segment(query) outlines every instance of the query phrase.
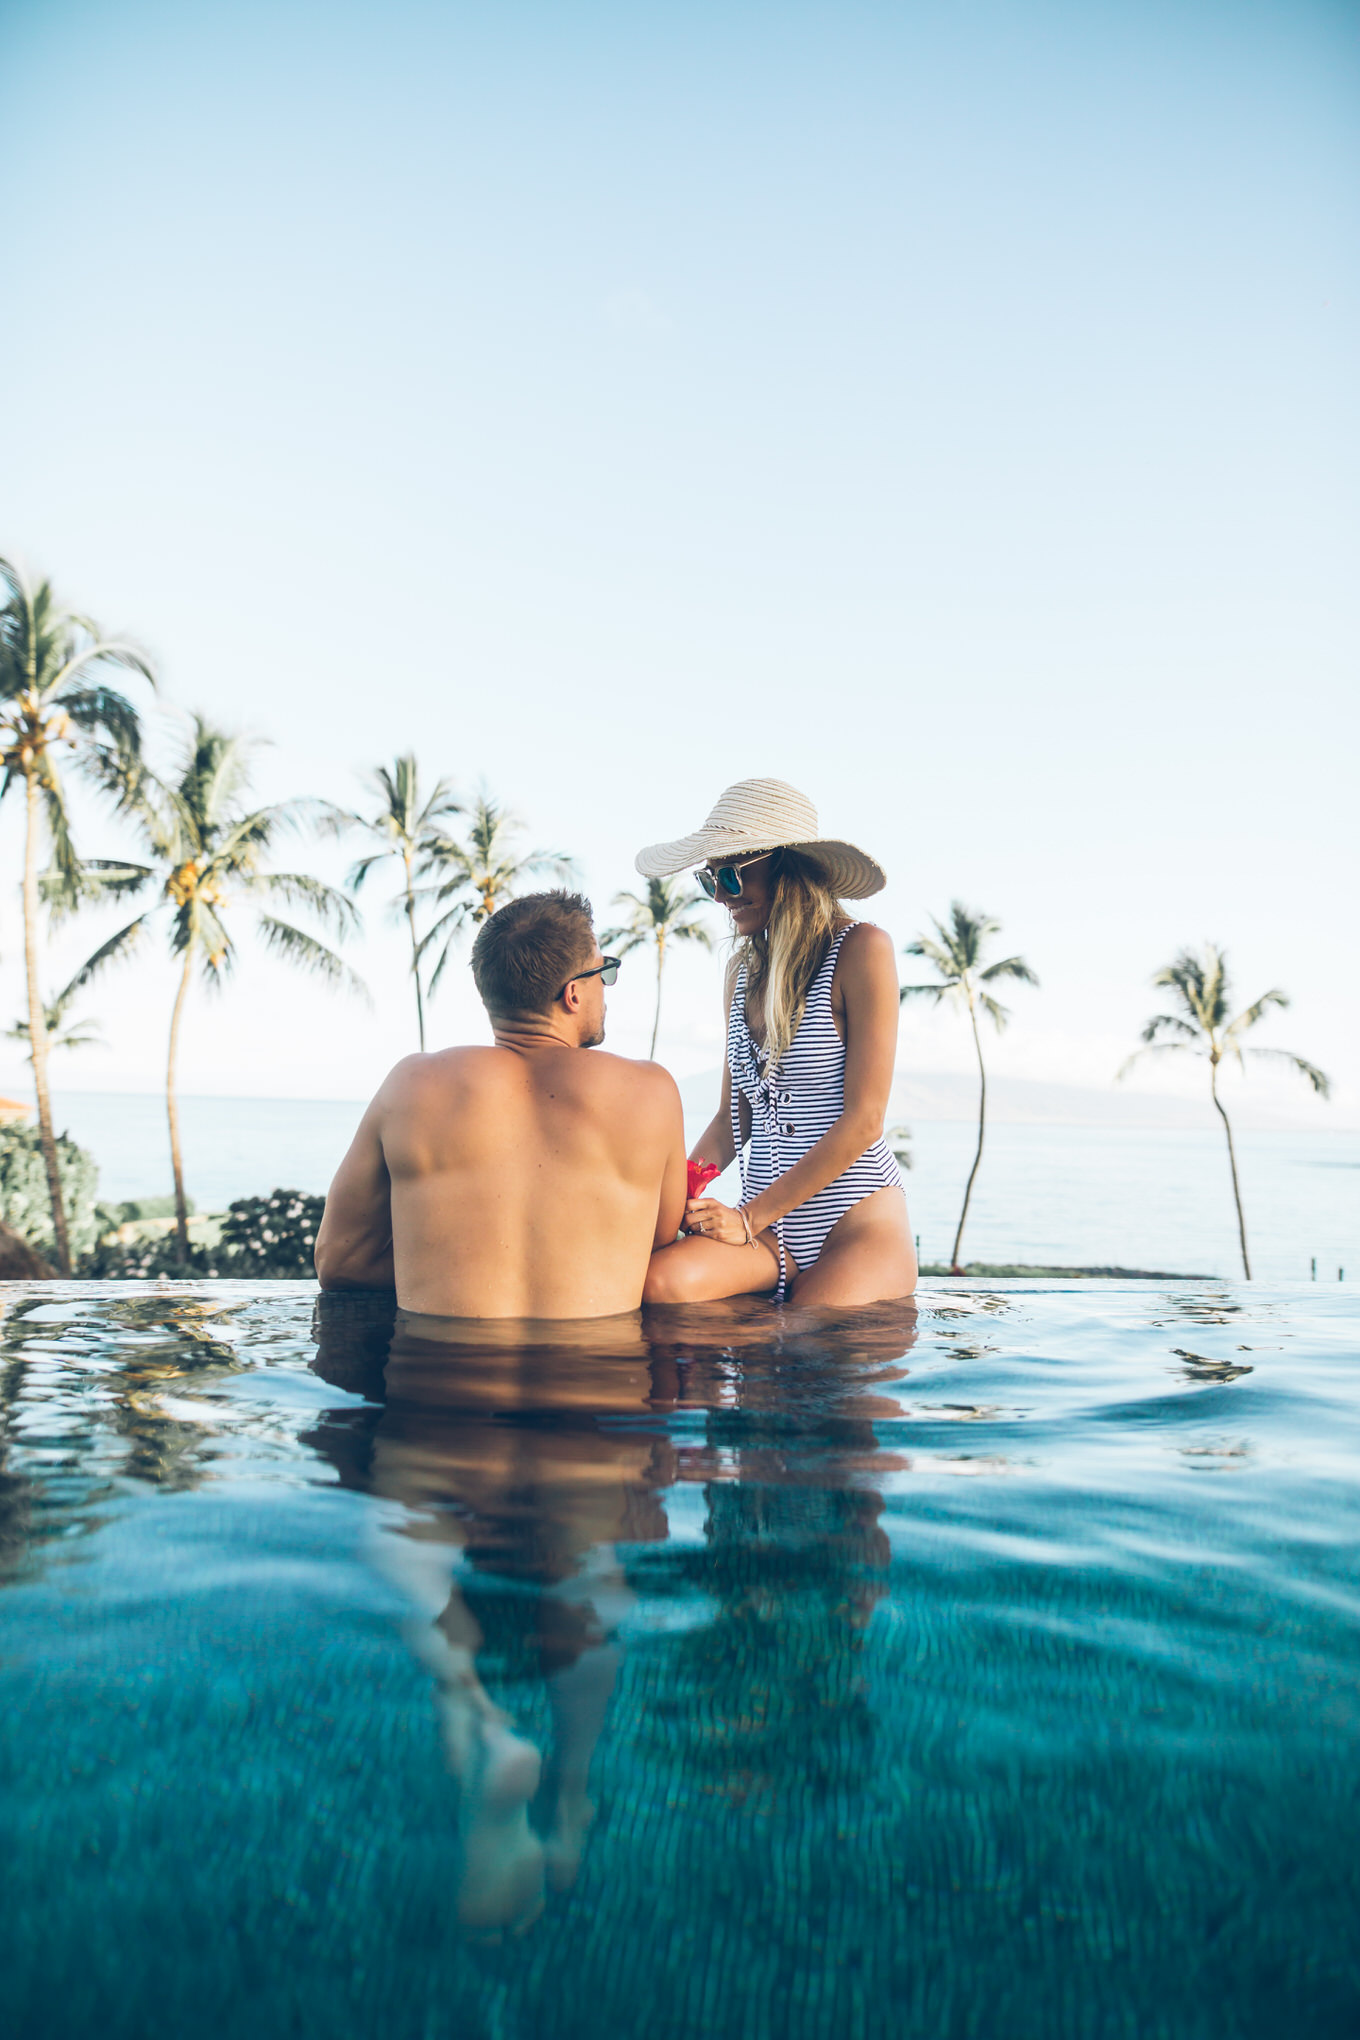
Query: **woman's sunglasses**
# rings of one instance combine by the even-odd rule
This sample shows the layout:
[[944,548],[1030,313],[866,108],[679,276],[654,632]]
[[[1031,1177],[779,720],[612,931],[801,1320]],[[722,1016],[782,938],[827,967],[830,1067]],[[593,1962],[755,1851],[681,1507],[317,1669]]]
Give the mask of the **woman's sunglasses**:
[[620,966],[620,959],[605,957],[601,966],[585,971],[576,973],[563,984],[556,996],[560,998],[570,983],[596,976],[600,976],[605,987],[611,986],[616,982]]
[[698,868],[694,874],[700,886],[709,899],[716,899],[720,892],[731,898],[741,897],[743,889],[742,874],[744,870],[765,861],[777,853],[767,852],[745,860],[742,864],[721,865],[714,871],[706,866]]

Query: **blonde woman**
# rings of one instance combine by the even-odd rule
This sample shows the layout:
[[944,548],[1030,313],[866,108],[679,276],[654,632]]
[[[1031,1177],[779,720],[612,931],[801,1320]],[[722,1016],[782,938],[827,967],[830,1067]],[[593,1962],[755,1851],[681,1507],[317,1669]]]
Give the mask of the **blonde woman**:
[[895,1063],[899,995],[895,953],[885,930],[851,920],[839,902],[876,893],[887,882],[878,863],[850,844],[820,837],[813,803],[781,781],[756,778],[727,788],[700,831],[641,851],[635,866],[646,877],[667,877],[691,865],[703,890],[728,913],[736,946],[726,979],[727,1064],[719,1109],[691,1156],[725,1167],[740,1155],[742,1196],[738,1208],[701,1195],[687,1204],[684,1238],[653,1253],[644,1296],[651,1303],[685,1303],[767,1291],[805,1306],[847,1306],[910,1295],[918,1275],[900,1171],[882,1136]]

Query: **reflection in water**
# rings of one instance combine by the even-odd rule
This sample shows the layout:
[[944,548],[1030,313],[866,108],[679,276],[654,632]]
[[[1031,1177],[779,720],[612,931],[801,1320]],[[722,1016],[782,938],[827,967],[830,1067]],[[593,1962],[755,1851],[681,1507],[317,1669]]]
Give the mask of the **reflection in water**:
[[1190,1350],[1177,1347],[1173,1349],[1175,1356],[1183,1363],[1180,1371],[1189,1380],[1229,1382],[1254,1372],[1251,1363],[1241,1363],[1200,1354]]
[[[380,1352],[394,1324],[383,1380],[384,1405],[360,1464],[352,1421],[335,1440],[312,1432],[346,1476],[404,1511],[381,1535],[379,1560],[411,1604],[410,1642],[434,1678],[445,1753],[458,1783],[463,1862],[458,1916],[472,1932],[523,1931],[542,1911],[546,1890],[570,1890],[593,1815],[589,1772],[619,1668],[619,1628],[634,1603],[627,1558],[668,1539],[663,1492],[691,1482],[706,1494],[705,1545],[682,1556],[677,1571],[714,1609],[680,1639],[676,1683],[653,1707],[651,1734],[692,1757],[695,1783],[740,1804],[827,1784],[859,1785],[872,1763],[873,1730],[858,1662],[864,1628],[886,1585],[887,1546],[874,1474],[905,1463],[879,1449],[872,1425],[900,1413],[882,1389],[901,1379],[917,1316],[911,1304],[782,1317],[772,1340],[769,1310],[740,1303],[565,1325],[452,1322],[397,1315],[376,1300],[321,1298],[317,1313],[318,1371],[337,1384],[373,1390]],[[479,1664],[487,1657],[507,1676],[532,1663],[546,1691],[551,1729],[545,1752],[489,1694]]]
[[173,1491],[189,1491],[200,1484],[217,1450],[208,1407],[196,1424],[192,1405],[166,1409],[164,1395],[197,1375],[253,1364],[257,1356],[239,1357],[222,1306],[196,1295],[137,1294],[121,1299],[116,1326],[79,1303],[52,1300],[42,1291],[13,1294],[0,1308],[0,1564],[31,1560],[54,1540],[95,1525],[123,1481],[140,1481]]

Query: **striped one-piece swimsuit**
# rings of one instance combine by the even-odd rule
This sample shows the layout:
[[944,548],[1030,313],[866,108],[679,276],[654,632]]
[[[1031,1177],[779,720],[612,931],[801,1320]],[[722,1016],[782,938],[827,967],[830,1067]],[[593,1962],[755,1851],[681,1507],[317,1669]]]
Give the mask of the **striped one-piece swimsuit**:
[[[773,1073],[765,1069],[765,1053],[753,1042],[746,1016],[747,969],[744,963],[738,971],[730,1010],[727,1053],[732,1077],[731,1105],[734,1141],[740,1161],[743,1203],[749,1203],[806,1154],[843,1113],[846,1050],[831,1013],[832,982],[846,928],[836,938],[811,985],[797,1033]],[[776,1301],[783,1298],[786,1282],[785,1251],[791,1253],[800,1271],[814,1265],[832,1227],[847,1210],[877,1189],[905,1187],[897,1161],[882,1137],[865,1150],[840,1176],[776,1223],[780,1270]],[[744,1097],[751,1110],[750,1150],[743,1151],[739,1103]]]

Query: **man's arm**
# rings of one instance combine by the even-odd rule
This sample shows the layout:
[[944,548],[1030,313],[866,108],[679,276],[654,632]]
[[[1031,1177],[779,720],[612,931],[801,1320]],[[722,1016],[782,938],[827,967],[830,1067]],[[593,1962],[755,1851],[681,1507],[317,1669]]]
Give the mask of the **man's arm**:
[[390,1180],[381,1144],[381,1091],[367,1110],[354,1139],[330,1187],[315,1249],[315,1267],[322,1289],[390,1289],[395,1287],[390,1200]]
[[685,1149],[683,1111],[679,1093],[674,1081],[667,1072],[660,1072],[669,1095],[662,1100],[661,1111],[662,1138],[665,1145],[665,1159],[653,1247],[669,1245],[676,1239],[687,1203],[688,1167]]

